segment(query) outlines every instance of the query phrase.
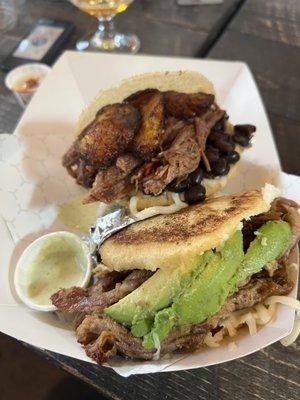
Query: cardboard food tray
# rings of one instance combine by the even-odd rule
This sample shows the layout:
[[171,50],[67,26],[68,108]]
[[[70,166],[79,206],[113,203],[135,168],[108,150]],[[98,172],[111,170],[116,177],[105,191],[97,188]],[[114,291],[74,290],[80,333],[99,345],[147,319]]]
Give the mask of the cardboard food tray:
[[[163,70],[194,70],[203,73],[215,84],[218,104],[228,112],[233,123],[252,123],[257,126],[254,147],[244,152],[236,178],[228,184],[223,193],[231,193],[261,187],[267,182],[280,186],[293,198],[299,193],[299,178],[282,175],[278,156],[263,104],[249,68],[244,63],[164,57],[126,56],[86,53],[66,52],[57,62],[35,95],[22,117],[13,135],[0,135],[0,215],[1,259],[0,280],[1,284],[0,299],[0,331],[35,346],[92,363],[77,342],[73,331],[53,313],[40,313],[27,309],[16,296],[12,283],[16,261],[29,242],[46,232],[67,229],[58,216],[59,205],[83,193],[84,189],[78,186],[61,165],[61,157],[73,140],[76,121],[83,107],[89,103],[99,90],[117,84],[121,79],[140,73]],[[288,335],[294,324],[294,310],[285,306],[279,306],[276,320],[259,330],[255,336],[244,335],[238,340],[236,349],[229,351],[227,344],[214,349],[206,349],[190,355],[177,355],[150,362],[132,362],[116,359],[108,365],[124,377],[132,374],[195,368],[216,364],[244,356],[260,349]],[[298,263],[298,255],[294,255],[293,262]],[[296,287],[290,295],[296,297]]]

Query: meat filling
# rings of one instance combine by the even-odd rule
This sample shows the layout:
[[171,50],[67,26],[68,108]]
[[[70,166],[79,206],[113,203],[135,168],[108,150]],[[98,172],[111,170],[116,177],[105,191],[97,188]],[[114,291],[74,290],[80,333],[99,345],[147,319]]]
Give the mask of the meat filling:
[[[87,355],[99,363],[104,362],[117,354],[121,354],[127,357],[148,360],[153,358],[156,350],[148,350],[143,347],[141,338],[134,337],[128,329],[102,313],[103,309],[115,303],[137,288],[151,276],[154,272],[145,270],[134,270],[130,272],[111,272],[101,278],[88,289],[77,288],[63,289],[53,295],[51,299],[54,305],[60,310],[66,312],[79,312],[84,313],[82,318],[76,329],[78,340],[85,348]],[[270,211],[253,217],[249,220],[244,221],[243,230],[244,246],[246,250],[254,236],[254,232],[266,222],[272,220],[286,220],[292,228],[292,239],[290,245],[282,259],[277,260],[276,269],[272,276],[265,270],[255,275],[235,293],[230,295],[219,311],[201,324],[195,324],[174,328],[161,344],[160,355],[177,351],[192,351],[199,348],[203,343],[203,339],[208,332],[214,332],[219,329],[222,323],[232,312],[250,307],[262,302],[271,295],[286,295],[293,289],[293,283],[289,280],[285,265],[288,256],[300,238],[300,219],[298,211],[298,206],[295,202],[278,197],[272,204]]]
[[[227,123],[227,114],[217,106],[213,94],[195,93],[186,94],[173,91],[163,92],[156,89],[148,89],[131,94],[123,103],[107,105],[98,111],[94,120],[81,133],[63,158],[63,164],[77,183],[87,188],[92,188],[84,203],[99,201],[109,203],[131,196],[137,189],[148,195],[158,195],[167,189],[173,191],[174,182],[181,182],[199,168],[211,178],[228,174],[231,165],[239,160],[239,154],[235,150],[236,145],[248,146],[255,127],[251,125],[237,125],[235,130]],[[201,178],[196,181],[190,180],[184,189],[188,190],[192,186],[201,186]],[[191,202],[193,197],[186,195],[186,201]]]
[[135,270],[130,273],[118,272],[113,272],[101,279],[93,286],[88,289],[74,287],[67,289],[62,289],[51,296],[51,301],[60,311],[69,312],[82,312],[89,313],[95,310],[105,308],[117,302],[138,287],[154,273],[152,271],[144,270]]
[[[166,340],[161,343],[160,351],[160,355],[177,351],[192,351],[198,349],[203,343],[204,336],[218,327],[224,319],[228,317],[233,311],[250,307],[265,300],[268,297],[272,295],[286,295],[292,290],[293,284],[289,282],[284,268],[280,268],[272,278],[265,276],[254,277],[250,282],[236,293],[228,298],[226,302],[218,313],[208,319],[203,323],[198,325],[189,325],[174,329],[171,331]],[[156,350],[146,350],[142,344],[142,339],[134,337],[126,328],[104,315],[87,315],[78,327],[76,331],[78,342],[84,345],[87,355],[99,363],[104,362],[117,354],[121,354],[126,357],[147,360],[152,359]]]

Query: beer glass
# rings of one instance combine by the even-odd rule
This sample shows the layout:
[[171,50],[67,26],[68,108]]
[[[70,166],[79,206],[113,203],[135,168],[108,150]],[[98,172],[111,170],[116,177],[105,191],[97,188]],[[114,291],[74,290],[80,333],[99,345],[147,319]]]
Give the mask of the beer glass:
[[116,32],[114,25],[114,16],[119,13],[124,12],[133,1],[134,0],[69,0],[82,11],[97,18],[99,23],[97,31],[91,35],[89,35],[79,40],[76,45],[77,50],[104,51],[111,52],[136,53],[139,49],[140,45],[140,41],[135,35]]

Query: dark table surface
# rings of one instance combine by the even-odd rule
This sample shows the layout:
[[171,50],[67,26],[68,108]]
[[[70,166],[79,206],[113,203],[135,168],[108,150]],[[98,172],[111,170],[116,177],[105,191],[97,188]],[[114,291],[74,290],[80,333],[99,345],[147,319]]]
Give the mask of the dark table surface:
[[[234,60],[240,60],[248,63],[253,72],[265,103],[273,130],[283,168],[287,172],[300,175],[299,149],[300,141],[300,2],[296,0],[225,0],[222,5],[208,6],[178,7],[175,0],[136,0],[126,13],[116,17],[119,29],[136,33],[140,38],[142,43],[141,52],[148,54],[159,54]],[[134,376],[126,379],[105,368],[72,359],[45,351],[39,353],[71,373],[92,385],[109,399],[214,399],[279,399],[296,400],[300,398],[300,374],[299,341],[286,348],[277,343],[247,357],[220,365],[195,370]],[[59,18],[73,21],[77,27],[66,48],[73,48],[77,38],[97,24],[92,18],[83,14],[66,1],[52,0],[27,0],[24,6],[19,8],[19,19],[15,28],[0,37],[0,59],[8,54],[20,39],[31,27],[38,18],[45,17]],[[3,82],[4,74],[0,72],[0,132],[12,132],[22,112],[12,96],[5,88]]]

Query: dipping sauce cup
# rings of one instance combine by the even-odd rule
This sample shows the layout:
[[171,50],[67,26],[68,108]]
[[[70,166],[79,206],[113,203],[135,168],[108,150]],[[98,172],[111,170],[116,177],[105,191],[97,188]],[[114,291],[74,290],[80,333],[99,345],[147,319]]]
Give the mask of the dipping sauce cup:
[[51,69],[48,65],[43,64],[39,63],[33,64],[26,64],[15,68],[10,71],[7,75],[5,79],[5,83],[7,88],[13,92],[20,105],[25,108],[38,88],[42,81]]

